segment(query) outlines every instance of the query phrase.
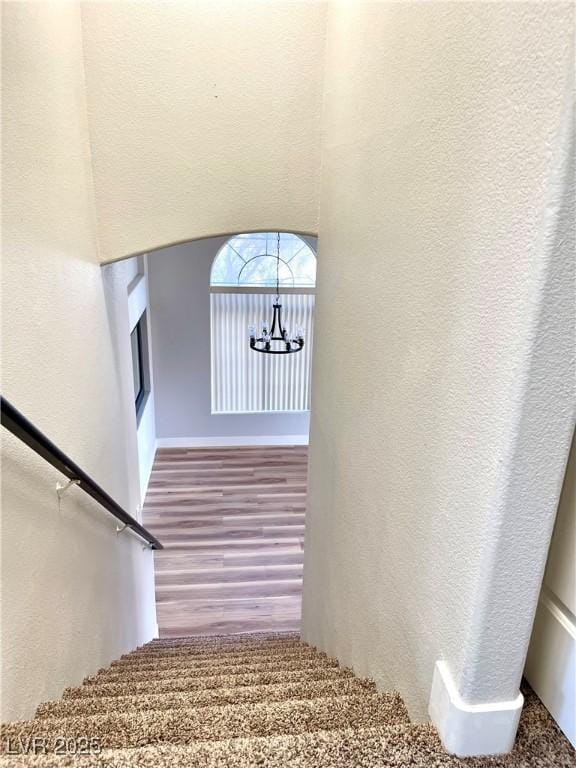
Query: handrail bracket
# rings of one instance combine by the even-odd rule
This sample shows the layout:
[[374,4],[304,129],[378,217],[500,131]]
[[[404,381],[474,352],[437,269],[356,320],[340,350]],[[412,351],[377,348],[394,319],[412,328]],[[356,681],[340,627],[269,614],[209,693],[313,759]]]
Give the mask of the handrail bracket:
[[74,478],[69,480],[66,484],[61,484],[59,481],[56,485],[56,492],[60,500],[73,485],[79,485],[81,481],[78,479]]

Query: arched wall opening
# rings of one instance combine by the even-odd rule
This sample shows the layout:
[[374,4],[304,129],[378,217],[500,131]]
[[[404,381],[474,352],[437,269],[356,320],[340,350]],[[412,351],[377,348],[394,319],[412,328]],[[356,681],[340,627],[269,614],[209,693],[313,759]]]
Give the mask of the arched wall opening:
[[[153,239],[147,247],[117,255],[112,258],[102,258],[102,266],[111,264],[126,260],[155,254],[177,246],[182,246],[209,239],[229,239],[241,233],[247,235],[278,230],[273,227],[265,226],[255,228],[243,227],[212,233],[203,227],[200,234],[194,234],[180,239],[168,240],[159,243]],[[294,235],[304,240],[318,257],[318,230],[307,230],[298,228],[280,227],[281,233]]]
[[[195,239],[120,260],[135,265],[136,274],[129,298],[137,289],[145,302],[152,397],[154,432],[146,439],[144,475],[150,471],[154,447],[246,442],[306,444],[308,440],[310,377],[313,342],[313,284],[302,288],[282,287],[285,325],[305,326],[306,338],[303,351],[282,362],[288,377],[283,376],[279,363],[271,364],[249,348],[248,325],[271,320],[274,288],[263,286],[261,293],[251,286],[248,294],[236,294],[231,286],[211,286],[211,274],[216,257],[236,233],[216,237]],[[315,259],[319,249],[315,236],[283,231],[283,249],[291,236]],[[237,388],[230,365],[238,372],[239,363],[234,353],[237,346],[243,361],[242,376]],[[280,377],[283,386],[276,387],[276,399],[267,397]],[[120,262],[104,266],[106,270],[119,268]],[[235,336],[234,343],[228,343],[233,324]],[[252,377],[252,358],[259,374]],[[250,381],[257,395],[250,396]],[[228,315],[233,303],[236,311]],[[246,316],[246,322],[240,322],[240,316]]]

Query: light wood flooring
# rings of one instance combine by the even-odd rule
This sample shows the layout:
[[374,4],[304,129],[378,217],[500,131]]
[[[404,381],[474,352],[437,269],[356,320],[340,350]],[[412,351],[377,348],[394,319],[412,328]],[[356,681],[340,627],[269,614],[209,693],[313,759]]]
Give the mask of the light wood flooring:
[[143,509],[143,523],[164,544],[164,550],[155,552],[157,614],[161,637],[260,631],[298,630],[300,624],[304,529],[307,475],[307,448],[300,446],[284,447],[250,447],[187,449],[158,449]]

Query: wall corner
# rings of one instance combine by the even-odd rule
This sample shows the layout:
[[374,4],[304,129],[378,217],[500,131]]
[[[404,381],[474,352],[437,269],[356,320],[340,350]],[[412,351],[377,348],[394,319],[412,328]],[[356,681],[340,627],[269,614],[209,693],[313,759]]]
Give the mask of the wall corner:
[[509,752],[513,747],[524,699],[520,692],[514,700],[473,704],[468,704],[462,700],[445,661],[436,661],[430,697],[429,712],[432,722],[437,729],[446,751],[461,757],[502,754]]

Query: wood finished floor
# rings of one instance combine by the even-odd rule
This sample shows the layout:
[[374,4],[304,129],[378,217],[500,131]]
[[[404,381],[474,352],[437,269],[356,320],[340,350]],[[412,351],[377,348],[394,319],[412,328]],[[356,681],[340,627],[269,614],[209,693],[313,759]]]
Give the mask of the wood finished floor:
[[161,637],[260,631],[298,630],[300,625],[304,529],[307,477],[307,448],[300,446],[284,447],[246,447],[199,449],[158,449],[143,509],[144,524],[164,545],[164,550],[155,552],[157,614]]

